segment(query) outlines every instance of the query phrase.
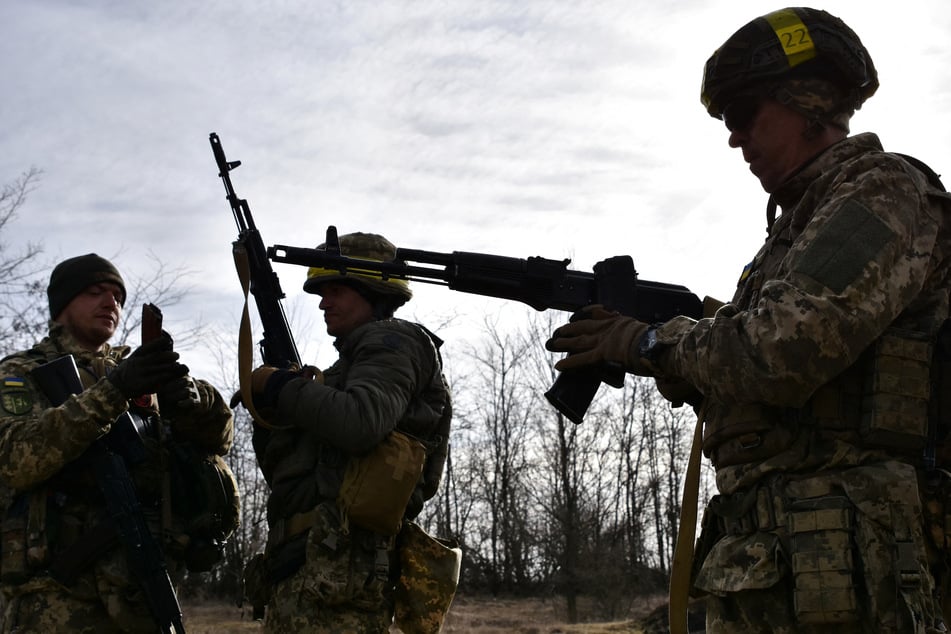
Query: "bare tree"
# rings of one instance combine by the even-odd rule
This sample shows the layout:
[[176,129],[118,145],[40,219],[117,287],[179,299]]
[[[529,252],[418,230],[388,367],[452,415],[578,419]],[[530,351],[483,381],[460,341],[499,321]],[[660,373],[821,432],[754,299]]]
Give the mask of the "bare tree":
[[[154,304],[168,314],[170,308],[181,305],[193,290],[187,279],[193,272],[182,266],[174,267],[169,265],[153,252],[149,251],[147,254],[150,265],[145,275],[133,275],[128,272],[123,272],[127,293],[122,320],[112,340],[113,345],[138,345],[142,317],[141,306],[146,303]],[[180,350],[188,347],[201,337],[203,329],[202,323],[189,320],[180,322],[186,325],[174,329],[173,333],[176,348]],[[166,323],[166,330],[171,330]]]
[[45,331],[47,311],[43,299],[44,286],[40,277],[44,265],[38,261],[43,249],[40,243],[29,243],[17,246],[17,250],[13,250],[3,238],[7,235],[9,227],[16,219],[22,207],[40,179],[41,171],[34,166],[0,189],[0,350],[8,352],[25,347]]
[[469,450],[463,466],[456,460],[457,474],[462,467],[474,501],[474,509],[480,521],[469,525],[466,536],[470,543],[469,556],[478,562],[486,584],[493,593],[508,592],[529,587],[532,582],[532,526],[527,492],[530,486],[530,464],[528,448],[533,428],[532,417],[538,401],[524,379],[524,363],[527,344],[510,334],[503,334],[497,323],[487,318],[485,324],[486,339],[480,344],[473,344],[466,353],[474,368],[467,389],[471,390],[470,435],[463,445]]
[[[549,540],[546,548],[555,577],[553,586],[564,596],[568,622],[575,623],[579,619],[578,600],[584,588],[586,575],[582,561],[583,553],[587,550],[585,541],[596,536],[599,512],[598,498],[600,494],[598,463],[597,457],[600,453],[595,424],[577,425],[546,403],[539,418],[539,440],[543,448],[538,481],[548,485],[535,490],[539,506],[544,514]],[[555,356],[544,351],[543,342],[561,321],[551,312],[530,317],[528,329],[525,334],[534,364],[533,383],[546,387],[555,381],[557,374],[553,367]]]

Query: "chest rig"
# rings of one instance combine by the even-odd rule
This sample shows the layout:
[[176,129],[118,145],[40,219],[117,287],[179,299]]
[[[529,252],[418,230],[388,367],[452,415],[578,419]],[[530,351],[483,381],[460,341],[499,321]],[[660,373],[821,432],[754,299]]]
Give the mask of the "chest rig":
[[[711,406],[704,433],[703,450],[717,468],[760,461],[785,450],[804,433],[845,441],[862,448],[885,449],[898,455],[917,459],[933,444],[938,415],[932,395],[939,393],[937,372],[932,371],[936,359],[935,337],[929,333],[890,327],[856,362],[831,381],[818,389],[802,408],[777,407],[756,403],[737,405],[715,404]],[[773,234],[755,258],[743,271],[733,303],[743,310],[748,310],[759,301],[763,283],[784,273],[783,262],[797,234],[796,219],[781,217],[772,228]]]

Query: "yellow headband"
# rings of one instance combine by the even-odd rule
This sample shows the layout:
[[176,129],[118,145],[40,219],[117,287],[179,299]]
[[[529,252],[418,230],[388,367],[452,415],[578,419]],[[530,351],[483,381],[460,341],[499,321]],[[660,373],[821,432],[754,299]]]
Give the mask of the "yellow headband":
[[365,279],[371,286],[384,285],[380,290],[399,293],[408,297],[412,296],[407,280],[391,277],[384,279],[376,272],[364,269],[348,268],[343,272],[338,269],[333,269],[321,267],[309,267],[307,274],[307,281],[313,280],[319,282],[318,278],[326,277],[328,282],[338,280],[344,280],[351,277],[360,277],[362,283]]

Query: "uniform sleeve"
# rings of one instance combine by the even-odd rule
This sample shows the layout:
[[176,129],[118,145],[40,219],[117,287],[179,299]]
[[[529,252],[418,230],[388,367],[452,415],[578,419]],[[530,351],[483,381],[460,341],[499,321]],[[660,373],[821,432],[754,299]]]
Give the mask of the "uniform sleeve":
[[18,491],[27,489],[48,479],[84,452],[92,442],[107,433],[112,422],[127,409],[127,402],[120,392],[107,380],[102,379],[80,394],[71,396],[60,407],[51,407],[49,402],[28,377],[23,376],[24,386],[18,397],[29,401],[21,401],[16,405],[5,400],[0,421],[0,476],[8,486]]
[[419,384],[421,371],[418,360],[422,355],[420,343],[403,331],[383,328],[374,328],[363,337],[354,349],[352,363],[347,376],[346,385],[339,389],[303,379],[295,379],[289,382],[280,393],[278,404],[278,421],[295,426],[313,435],[320,442],[326,443],[351,454],[364,454],[381,442],[395,427],[405,412]]
[[939,216],[911,176],[900,170],[869,169],[833,190],[789,250],[780,276],[764,281],[757,303],[746,311],[727,305],[714,318],[695,321],[679,317],[658,329],[658,341],[670,346],[657,361],[665,372],[688,380],[705,394],[723,403],[759,402],[782,406],[801,406],[813,392],[857,360],[858,356],[916,299],[934,269],[936,245],[941,227]]
[[208,382],[200,379],[193,379],[199,394],[199,405],[173,417],[171,424],[176,439],[193,442],[204,450],[223,456],[229,451],[233,443],[234,431],[233,413],[221,394]]

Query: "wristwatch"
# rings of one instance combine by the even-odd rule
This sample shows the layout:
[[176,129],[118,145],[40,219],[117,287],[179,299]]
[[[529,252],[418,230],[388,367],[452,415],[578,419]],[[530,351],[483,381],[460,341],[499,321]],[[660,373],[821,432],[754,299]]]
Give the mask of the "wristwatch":
[[651,361],[656,355],[656,349],[658,342],[657,340],[656,327],[649,327],[642,336],[639,342],[638,349],[638,355]]
[[650,366],[655,371],[659,371],[657,364],[662,351],[666,349],[668,345],[658,341],[657,332],[657,327],[651,326],[642,336],[639,342],[638,349],[638,354],[641,360]]

